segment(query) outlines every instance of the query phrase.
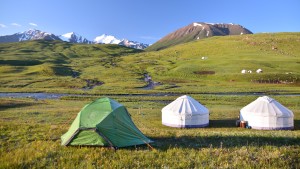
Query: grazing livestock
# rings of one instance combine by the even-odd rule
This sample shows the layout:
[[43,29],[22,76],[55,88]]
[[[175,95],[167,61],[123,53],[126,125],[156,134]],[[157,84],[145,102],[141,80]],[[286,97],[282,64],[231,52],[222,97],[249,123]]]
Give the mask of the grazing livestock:
[[257,69],[256,72],[258,73],[262,73],[263,72],[262,69]]

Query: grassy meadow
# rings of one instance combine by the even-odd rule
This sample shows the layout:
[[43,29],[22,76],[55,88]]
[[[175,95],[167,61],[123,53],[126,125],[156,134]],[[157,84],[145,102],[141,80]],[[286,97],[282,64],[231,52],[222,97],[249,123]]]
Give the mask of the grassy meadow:
[[138,128],[147,136],[153,140],[152,147],[144,146],[121,148],[116,151],[109,148],[97,147],[69,147],[61,146],[60,136],[66,131],[82,107],[97,97],[87,97],[79,99],[41,100],[37,101],[29,98],[17,99],[12,98],[8,99],[0,98],[0,129],[1,133],[0,150],[0,168],[237,168],[241,167],[252,168],[300,168],[299,156],[300,146],[300,102],[299,97],[293,96],[286,97],[278,96],[273,97],[292,110],[295,115],[295,130],[289,131],[263,131],[239,128],[235,127],[235,121],[241,108],[256,98],[255,96],[223,96],[201,95],[190,95],[198,100],[210,110],[210,126],[206,128],[190,129],[181,129],[166,127],[161,124],[161,108],[176,98],[178,96],[166,96],[160,97],[152,96],[145,97],[133,96],[129,98],[117,96],[113,98],[126,106]]
[[[36,92],[59,93],[90,94],[82,96],[65,96],[60,99],[37,100],[32,98],[0,98],[0,168],[241,168],[300,168],[300,102],[299,95],[285,96],[289,94],[300,94],[300,33],[277,33],[275,34],[260,34],[236,36],[214,37],[179,45],[158,51],[144,51],[113,45],[93,45],[73,44],[55,41],[33,41],[14,43],[0,44],[0,92]],[[60,136],[65,133],[81,108],[96,98],[108,96],[125,105],[130,113],[135,124],[145,135],[154,141],[150,147],[146,145],[133,147],[121,148],[116,151],[103,147],[69,147],[61,146]],[[259,96],[247,95],[248,92],[264,93],[270,96],[294,112],[294,123],[295,129],[290,131],[264,131],[238,128],[234,126],[240,109],[254,100]],[[161,124],[161,109],[182,94],[188,94],[206,106],[210,111],[210,124],[208,128],[188,129],[181,129],[166,127]],[[144,80],[144,74],[150,75],[155,82],[161,83],[149,91],[143,89],[147,84]],[[214,95],[214,93],[247,93],[243,95]],[[241,74],[241,69],[252,70],[253,73]],[[259,68],[264,71],[260,74],[254,73]]]

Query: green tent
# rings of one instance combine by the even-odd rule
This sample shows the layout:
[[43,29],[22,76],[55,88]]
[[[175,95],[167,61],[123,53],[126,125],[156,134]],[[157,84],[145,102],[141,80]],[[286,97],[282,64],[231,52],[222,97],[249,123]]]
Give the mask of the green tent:
[[93,145],[100,146],[123,147],[143,144],[147,144],[153,142],[145,136],[143,134],[135,125],[132,120],[127,110],[123,105],[112,99],[108,98],[100,98],[89,104],[83,107],[83,108],[78,114],[76,118],[67,132],[61,137],[62,145]]

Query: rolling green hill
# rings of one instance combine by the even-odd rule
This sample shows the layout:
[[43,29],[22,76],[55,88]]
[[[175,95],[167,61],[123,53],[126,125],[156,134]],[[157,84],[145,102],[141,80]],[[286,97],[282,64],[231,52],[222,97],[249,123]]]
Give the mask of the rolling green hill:
[[[244,35],[233,36],[213,37],[179,45],[156,52],[141,53],[134,57],[126,57],[123,61],[130,62],[136,62],[134,71],[139,67],[145,72],[151,74],[154,81],[158,81],[164,84],[162,88],[179,87],[174,89],[168,89],[175,91],[208,92],[215,91],[219,92],[226,91],[272,91],[281,90],[288,86],[294,89],[299,88],[300,58],[300,49],[296,46],[300,45],[300,33],[278,33],[276,34],[266,34]],[[242,69],[250,70],[254,73],[240,74]],[[258,74],[254,72],[258,69],[262,69],[264,73]]]
[[[53,41],[35,41],[15,43],[0,44],[0,89],[4,92],[18,91],[35,92],[41,91],[45,92],[94,93],[134,93],[167,92],[195,93],[200,92],[299,92],[300,78],[300,33],[274,33],[270,34],[261,34],[213,37],[178,45],[159,51],[145,52],[115,45],[84,45]],[[142,90],[147,84],[144,80],[144,74],[149,74],[154,82],[161,82],[153,90]],[[250,70],[254,73],[241,74],[242,69]],[[264,73],[256,74],[256,69],[262,69]]]
[[[0,74],[2,91],[37,91],[35,92],[43,91],[64,92],[82,92],[82,89],[89,89],[93,85],[102,84],[104,81],[110,84],[109,77],[116,72],[121,75],[122,70],[119,70],[117,64],[121,56],[125,56],[129,54],[142,52],[143,51],[116,45],[94,45],[74,44],[58,41],[45,41],[39,40],[37,41],[33,41],[1,44],[0,47]],[[113,78],[111,79],[117,79],[117,77]]]

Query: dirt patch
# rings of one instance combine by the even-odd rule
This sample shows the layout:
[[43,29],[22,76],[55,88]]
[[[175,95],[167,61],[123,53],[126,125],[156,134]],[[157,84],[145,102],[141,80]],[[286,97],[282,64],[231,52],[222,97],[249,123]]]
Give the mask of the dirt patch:
[[8,117],[6,118],[0,118],[4,121],[12,121],[17,119],[13,117]]
[[[104,84],[104,82],[96,80],[97,79],[81,79],[83,80],[87,83],[86,84],[82,89],[84,90],[88,90],[92,89],[97,86],[100,86]],[[80,76],[80,72],[79,72],[72,70],[71,72],[72,78],[79,78]],[[75,87],[70,87],[73,88],[77,88]]]
[[289,80],[278,80],[274,79],[276,80],[273,79],[269,80],[271,79],[266,80],[264,79],[261,79],[257,80],[250,80],[255,83],[258,83],[263,84],[261,83],[268,84],[294,84],[298,82],[295,80],[291,80],[293,81]]
[[211,75],[215,74],[215,71],[195,71],[194,74],[205,75]]
[[97,86],[100,86],[104,84],[105,83],[94,79],[85,79],[86,83],[86,86],[83,87],[83,89],[88,90],[88,89],[92,89]]

